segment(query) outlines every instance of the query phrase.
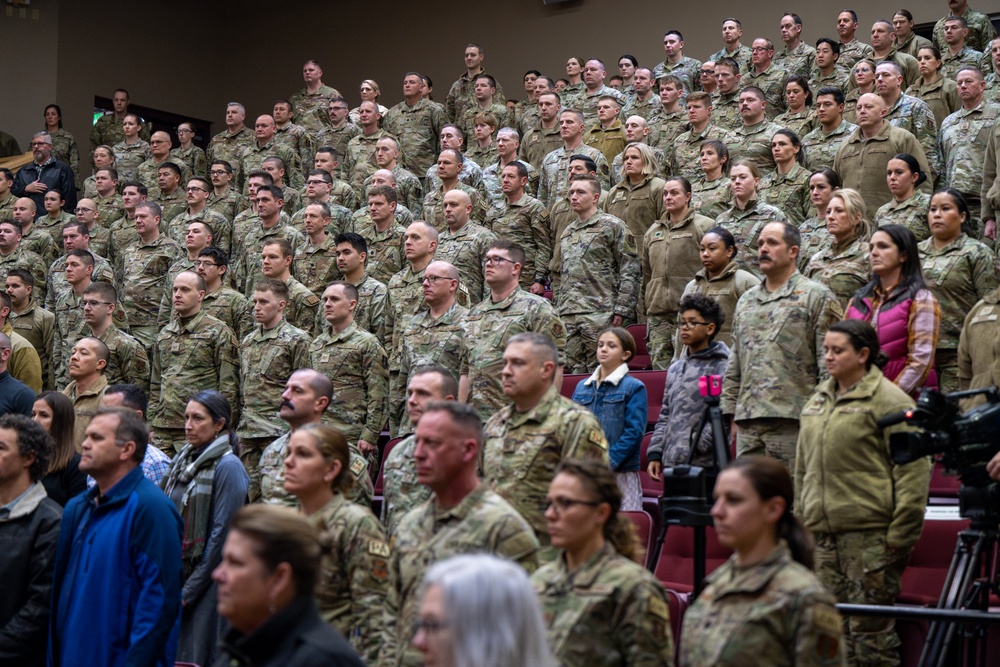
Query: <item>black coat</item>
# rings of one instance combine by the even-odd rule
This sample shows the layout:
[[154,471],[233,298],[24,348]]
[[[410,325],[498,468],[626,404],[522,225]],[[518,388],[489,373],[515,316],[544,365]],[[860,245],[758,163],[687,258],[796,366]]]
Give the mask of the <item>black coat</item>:
[[227,632],[221,644],[221,654],[214,667],[365,667],[365,664],[341,634],[322,620],[318,613],[312,596],[299,596],[287,607],[270,618],[252,635],[244,635],[234,629]]
[[0,519],[0,580],[3,592],[0,596],[0,667],[40,667],[45,666],[51,598],[51,591],[55,552],[60,529],[62,508],[49,497],[39,498],[45,488],[38,484],[15,507],[11,517]]
[[17,197],[28,197],[36,203],[36,219],[46,214],[44,207],[44,192],[38,193],[25,192],[25,187],[37,180],[41,180],[50,190],[58,190],[64,198],[63,210],[69,213],[74,213],[78,200],[73,171],[69,165],[57,160],[52,159],[42,165],[32,162],[22,167],[15,176],[12,191]]

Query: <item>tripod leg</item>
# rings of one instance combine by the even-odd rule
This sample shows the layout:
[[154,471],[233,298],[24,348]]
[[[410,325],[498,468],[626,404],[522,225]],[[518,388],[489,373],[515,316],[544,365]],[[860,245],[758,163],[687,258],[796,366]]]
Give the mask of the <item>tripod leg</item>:
[[[939,603],[937,608],[951,610],[958,609],[963,601],[972,581],[978,573],[982,546],[982,534],[975,531],[962,531],[956,544],[955,550]],[[932,665],[947,667],[951,664],[948,653],[954,637],[955,624],[936,620],[931,624],[918,667],[928,667]]]

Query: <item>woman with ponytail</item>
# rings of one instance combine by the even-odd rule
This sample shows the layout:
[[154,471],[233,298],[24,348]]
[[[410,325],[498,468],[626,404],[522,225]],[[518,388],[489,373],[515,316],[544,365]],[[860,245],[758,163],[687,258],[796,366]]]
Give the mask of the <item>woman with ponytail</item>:
[[715,502],[711,512],[720,544],[734,550],[734,555],[708,578],[707,586],[684,616],[679,664],[683,667],[712,667],[765,664],[775,667],[795,665],[843,665],[842,623],[833,599],[813,572],[813,544],[810,534],[793,513],[793,488],[791,476],[783,464],[769,457],[748,457],[735,460],[717,478],[714,494]]
[[[882,429],[876,421],[915,406],[912,398],[882,374],[878,365],[883,361],[878,334],[867,321],[848,318],[829,327],[824,339],[824,359],[830,378],[820,383],[801,413],[795,465],[795,513],[816,537],[816,573],[839,603],[893,605],[900,590],[900,576],[921,533],[932,465],[928,456],[902,465],[893,462],[889,446],[891,433],[907,429],[905,423]],[[853,616],[846,625],[847,658],[863,657],[872,664],[898,664],[898,642],[893,619]]]
[[631,522],[619,513],[622,496],[615,475],[605,462],[591,459],[567,459],[560,464],[549,487],[545,517],[552,545],[562,550],[557,559],[539,569],[532,578],[547,625],[550,646],[559,664],[595,667],[626,667],[638,665],[673,665],[674,653],[666,596],[661,584],[641,564],[644,555]]

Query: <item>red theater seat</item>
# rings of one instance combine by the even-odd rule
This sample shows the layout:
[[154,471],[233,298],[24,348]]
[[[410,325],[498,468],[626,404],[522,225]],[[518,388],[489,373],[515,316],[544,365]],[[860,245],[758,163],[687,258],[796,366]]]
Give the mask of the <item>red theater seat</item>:
[[662,494],[663,488],[662,481],[653,480],[646,471],[648,466],[647,450],[650,444],[652,437],[652,432],[647,432],[641,442],[640,451],[640,475],[642,494],[644,498],[653,498],[658,499]]
[[655,425],[661,408],[665,389],[665,384],[667,376],[667,371],[663,370],[650,370],[646,371],[638,371],[630,372],[631,376],[642,381],[645,386],[647,393],[647,404],[648,408],[647,421],[648,426]]
[[646,342],[647,328],[645,324],[634,324],[628,326],[627,329],[632,335],[635,341],[637,349],[635,356],[627,362],[631,372],[639,370],[646,370],[651,368],[651,358],[648,351]]
[[[664,544],[656,564],[654,574],[666,587],[680,592],[689,593],[694,590],[694,529],[690,527],[670,525],[668,528]],[[719,544],[713,527],[706,527],[706,576],[727,561],[732,552]]]
[[645,565],[648,565],[656,535],[653,528],[654,524],[653,518],[647,511],[642,510],[638,511],[631,511],[621,512],[622,516],[630,520],[633,524],[638,534],[639,539],[644,551]]

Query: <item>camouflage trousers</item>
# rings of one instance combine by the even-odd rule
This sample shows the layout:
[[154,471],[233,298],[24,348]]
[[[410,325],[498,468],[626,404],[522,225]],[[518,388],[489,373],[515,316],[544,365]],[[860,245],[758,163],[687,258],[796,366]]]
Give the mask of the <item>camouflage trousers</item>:
[[186,443],[186,431],[182,428],[157,428],[154,432],[154,441],[156,446],[168,456],[173,458],[175,454],[181,450]]
[[[893,552],[887,545],[885,529],[837,533],[816,533],[815,570],[818,577],[840,603],[883,605],[893,605],[900,591],[900,579],[910,555]],[[894,629],[894,618],[852,616],[845,618],[844,640],[849,664],[861,667],[886,667],[900,664],[898,649],[901,643]]]
[[778,460],[785,464],[789,471],[794,471],[795,454],[799,428],[799,420],[776,418],[761,418],[740,421],[736,423],[738,427],[736,443],[737,457],[752,456],[769,456]]
[[565,372],[572,374],[587,374],[591,373],[596,362],[596,354],[597,342],[601,332],[611,326],[612,313],[596,313],[594,314],[574,314],[562,316],[566,334],[565,363]]
[[958,370],[958,358],[957,349],[951,349],[939,348],[935,350],[935,366],[937,371],[939,387],[940,391],[944,393],[954,392],[959,390],[959,383],[957,374]]
[[160,328],[156,325],[148,326],[130,326],[128,333],[138,340],[144,347],[147,353],[148,358],[151,362],[153,358],[153,350]]
[[241,440],[239,456],[249,477],[248,498],[250,503],[259,502],[261,498],[261,483],[260,460],[264,449],[276,438],[268,437],[266,438],[246,438]]
[[674,347],[677,328],[676,317],[664,318],[657,316],[650,316],[647,321],[647,349],[651,358],[652,370],[667,370],[674,356]]

